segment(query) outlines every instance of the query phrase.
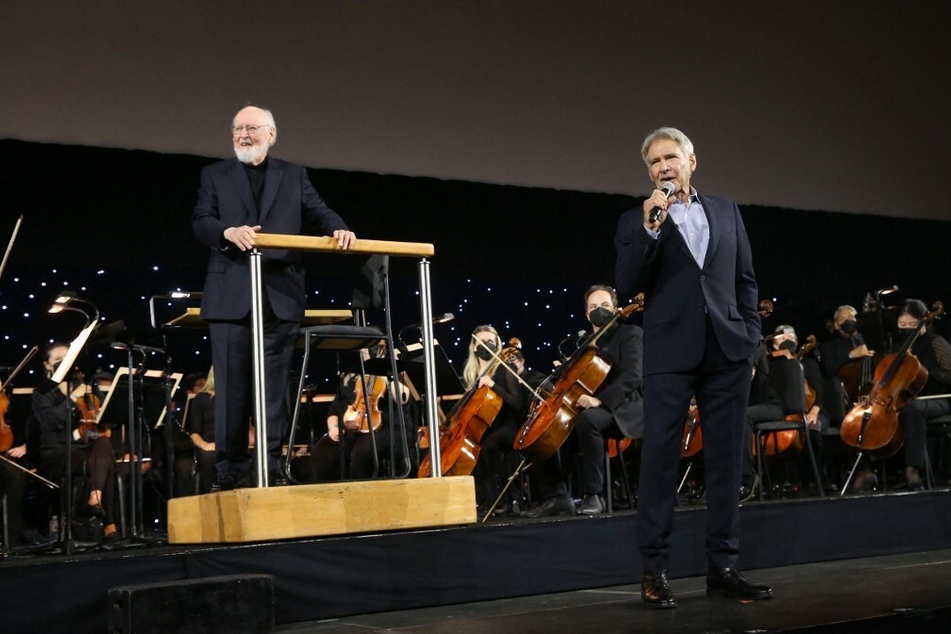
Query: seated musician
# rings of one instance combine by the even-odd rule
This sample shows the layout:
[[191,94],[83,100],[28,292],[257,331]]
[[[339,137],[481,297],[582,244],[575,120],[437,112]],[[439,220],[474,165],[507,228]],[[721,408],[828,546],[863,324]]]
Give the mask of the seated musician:
[[201,376],[201,386],[192,398],[188,407],[188,414],[184,424],[194,448],[195,469],[198,476],[198,487],[199,493],[206,493],[210,492],[217,476],[214,413],[214,405],[215,389],[214,372],[213,367],[206,376]]
[[741,502],[749,501],[757,492],[757,488],[763,484],[757,480],[755,472],[755,461],[752,453],[754,424],[759,422],[778,421],[783,419],[783,404],[781,398],[769,379],[767,355],[765,346],[760,346],[751,370],[751,386],[747,409],[747,422],[746,433],[749,439],[744,443],[743,462],[743,467],[739,497]]
[[[769,339],[770,343],[770,353],[769,362],[772,374],[776,374],[781,377],[791,374],[782,370],[786,364],[797,363],[801,365],[803,377],[807,386],[805,415],[807,426],[811,433],[810,439],[821,455],[821,432],[829,427],[829,418],[823,407],[824,403],[824,385],[821,368],[812,351],[800,355],[799,341],[795,329],[789,325],[779,325]],[[787,495],[797,493],[802,485],[802,460],[809,460],[804,452],[797,456],[792,455],[783,462],[786,473],[782,492]],[[800,387],[773,383],[785,402],[793,402],[798,398]],[[788,393],[789,389],[795,392]]]
[[[617,323],[599,342],[599,350],[611,363],[611,369],[594,396],[582,395],[577,401],[580,408],[574,427],[580,450],[582,465],[581,484],[583,499],[576,512],[587,515],[600,514],[606,509],[602,494],[605,488],[604,460],[606,439],[639,438],[643,435],[642,369],[643,331],[639,326]],[[617,295],[611,286],[595,284],[584,293],[585,313],[596,336],[618,310]]]
[[[492,425],[485,432],[480,443],[480,452],[474,475],[479,491],[479,498],[484,506],[493,504],[503,489],[513,469],[506,465],[505,457],[511,454],[514,440],[529,411],[533,390],[538,388],[547,378],[539,372],[526,369],[524,356],[518,349],[512,349],[506,356],[507,369],[500,364],[494,371],[487,373],[477,380],[476,386],[489,386],[502,400],[502,405]],[[493,511],[497,516],[511,512],[511,504],[506,501],[499,504]],[[474,335],[491,345],[495,340],[488,337],[494,331],[482,330]],[[564,490],[561,500],[570,506],[570,512],[574,512],[574,506]],[[515,377],[522,378],[524,384]]]
[[[72,416],[75,412],[75,403],[91,389],[87,384],[71,385],[67,379],[49,389],[35,389],[33,393],[33,412],[39,422],[41,431],[40,462],[41,472],[54,481],[59,479],[66,473],[66,433],[73,428]],[[80,440],[77,432],[73,431],[71,464],[73,475],[87,476],[89,490],[83,510],[83,514],[103,517],[105,540],[118,539],[114,513],[115,467],[116,461],[110,439],[102,434],[93,439],[88,434],[85,441]],[[47,378],[52,377],[69,349],[65,344],[55,342],[47,345],[43,352],[43,363]]]
[[[857,312],[853,306],[843,305],[834,312],[833,322],[836,335],[833,340],[823,343],[820,347],[821,367],[833,386],[839,383],[839,372],[854,361],[875,356],[875,351],[868,348],[862,336],[858,331]],[[866,465],[862,465],[856,475],[853,486],[855,492],[876,490],[879,483],[876,474]]]
[[[357,385],[360,380],[359,372],[341,374],[336,393],[328,411],[326,422],[327,432],[313,444],[307,456],[299,457],[292,462],[292,473],[296,479],[307,482],[324,482],[345,479],[369,479],[378,476],[380,461],[389,453],[395,426],[389,419],[389,408],[385,402],[387,392],[395,407],[404,407],[407,433],[411,435],[416,428],[410,421],[408,410],[409,392],[402,382],[393,382],[382,376],[367,376],[366,385],[370,387],[370,398],[378,397],[379,403],[381,426],[375,429],[372,438],[369,429],[372,419],[365,410],[363,398],[357,398]],[[361,351],[364,359],[384,357],[385,349],[381,344]],[[373,390],[378,380],[383,382],[383,389]],[[363,416],[354,416],[359,411]]]
[[928,371],[928,380],[915,399],[911,399],[899,413],[899,423],[904,429],[904,454],[906,465],[906,483],[909,490],[920,490],[923,486],[921,475],[925,462],[927,427],[928,421],[951,413],[951,399],[923,399],[919,397],[940,394],[951,394],[951,344],[945,339],[928,330],[924,320],[929,311],[922,301],[908,298],[899,308],[897,326],[901,335],[895,342],[898,347],[913,333],[919,333],[910,350]]

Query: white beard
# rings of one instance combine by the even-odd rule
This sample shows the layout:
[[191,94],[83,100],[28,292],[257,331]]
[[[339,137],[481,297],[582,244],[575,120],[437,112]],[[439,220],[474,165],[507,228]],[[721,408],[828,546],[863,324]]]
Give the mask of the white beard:
[[254,145],[250,146],[241,146],[235,147],[234,151],[236,156],[239,161],[245,164],[259,164],[265,157],[268,150],[267,146],[259,146]]

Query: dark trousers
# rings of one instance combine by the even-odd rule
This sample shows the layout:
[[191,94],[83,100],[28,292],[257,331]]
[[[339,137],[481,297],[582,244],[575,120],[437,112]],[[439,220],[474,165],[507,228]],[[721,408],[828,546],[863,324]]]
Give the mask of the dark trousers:
[[698,367],[688,372],[646,375],[644,379],[645,424],[638,494],[638,510],[636,520],[636,540],[642,555],[644,572],[658,572],[667,569],[677,484],[681,439],[691,397],[696,394],[703,438],[707,508],[706,548],[710,565],[717,568],[735,567],[738,559],[738,496],[742,466],[742,444],[747,435],[746,411],[748,402],[751,371],[749,361],[732,361],[724,355],[708,323],[704,359]]
[[[102,490],[100,503],[103,509],[105,524],[115,524],[115,474],[116,460],[110,438],[101,435],[94,442],[87,444],[73,443],[71,460],[72,474],[88,478],[88,490]],[[65,476],[66,455],[65,448],[54,448],[41,451],[41,465],[44,476],[56,481]],[[74,501],[85,507],[87,499]]]
[[[216,464],[219,476],[241,477],[250,470],[248,431],[252,411],[253,393],[252,356],[250,319],[237,322],[213,322],[209,324],[216,384],[215,415]],[[264,336],[265,404],[267,428],[268,471],[278,470],[282,440],[288,425],[289,368],[299,327],[299,323],[279,320],[272,316],[265,318]]]
[[951,401],[944,399],[933,399],[923,400],[913,399],[906,404],[899,414],[899,420],[904,429],[905,436],[904,445],[904,453],[906,465],[914,467],[920,470],[924,468],[924,459],[926,450],[927,426],[929,420],[951,413]]
[[601,407],[580,410],[575,419],[575,431],[578,441],[582,464],[582,479],[581,486],[583,494],[602,494],[604,490],[605,471],[604,467],[605,457],[605,441],[609,438],[619,439],[623,436],[611,412]]

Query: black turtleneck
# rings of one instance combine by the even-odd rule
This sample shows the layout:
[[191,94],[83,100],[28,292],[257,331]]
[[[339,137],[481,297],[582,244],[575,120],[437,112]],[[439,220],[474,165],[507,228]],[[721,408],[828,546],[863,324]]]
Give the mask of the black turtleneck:
[[247,174],[252,192],[259,215],[261,211],[261,202],[266,180],[268,161],[268,157],[267,157],[258,165],[254,165],[242,163]]

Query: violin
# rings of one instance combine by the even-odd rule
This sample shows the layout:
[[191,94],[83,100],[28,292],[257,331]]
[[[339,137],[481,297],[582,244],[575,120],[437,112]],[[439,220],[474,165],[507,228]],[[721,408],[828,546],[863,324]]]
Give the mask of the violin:
[[[369,426],[371,423],[375,432],[382,426],[382,413],[379,407],[379,401],[386,389],[386,377],[367,375],[358,377],[355,388],[355,400],[347,409],[343,417],[344,426],[349,430],[369,433]],[[367,387],[369,391],[369,399],[365,398]],[[369,400],[369,416],[367,409],[367,400]]]
[[597,343],[601,336],[609,330],[619,318],[625,318],[644,309],[644,297],[642,293],[637,295],[631,304],[616,312],[612,317],[584,347],[579,349],[563,364],[558,368],[551,379],[555,384],[547,398],[534,404],[528,420],[523,424],[513,444],[514,449],[521,452],[529,463],[534,464],[544,461],[558,450],[573,428],[578,411],[577,401],[583,395],[594,395],[610,371],[612,365],[598,350]]
[[700,425],[700,418],[695,396],[691,400],[683,432],[680,454],[681,458],[691,458],[699,453],[702,449],[702,433]]
[[[878,457],[890,457],[902,447],[905,432],[898,422],[899,411],[927,384],[928,371],[910,350],[921,331],[919,327],[906,338],[898,352],[885,356],[875,369],[874,384],[869,394],[853,407],[840,424],[840,436],[845,443],[862,451],[867,451]],[[943,315],[945,306],[940,302],[935,302],[920,325],[926,326]]]
[[[101,398],[92,390],[87,390],[85,394],[76,401],[76,408],[79,413],[79,420],[78,431],[80,439],[84,442],[92,440],[99,436],[111,437],[111,429],[106,426],[96,424],[101,408]],[[77,370],[73,375],[73,380],[77,386],[84,382],[84,375]]]
[[[500,396],[487,385],[479,386],[472,387],[451,411],[447,417],[446,429],[440,434],[440,465],[442,475],[470,475],[474,469],[479,456],[481,439],[497,417],[503,402]],[[483,376],[493,372],[499,362],[506,362],[510,360],[514,352],[521,349],[521,340],[513,337],[499,354],[497,361],[487,367]],[[427,455],[421,463],[418,472],[419,477],[430,477],[432,470],[431,456]]]

